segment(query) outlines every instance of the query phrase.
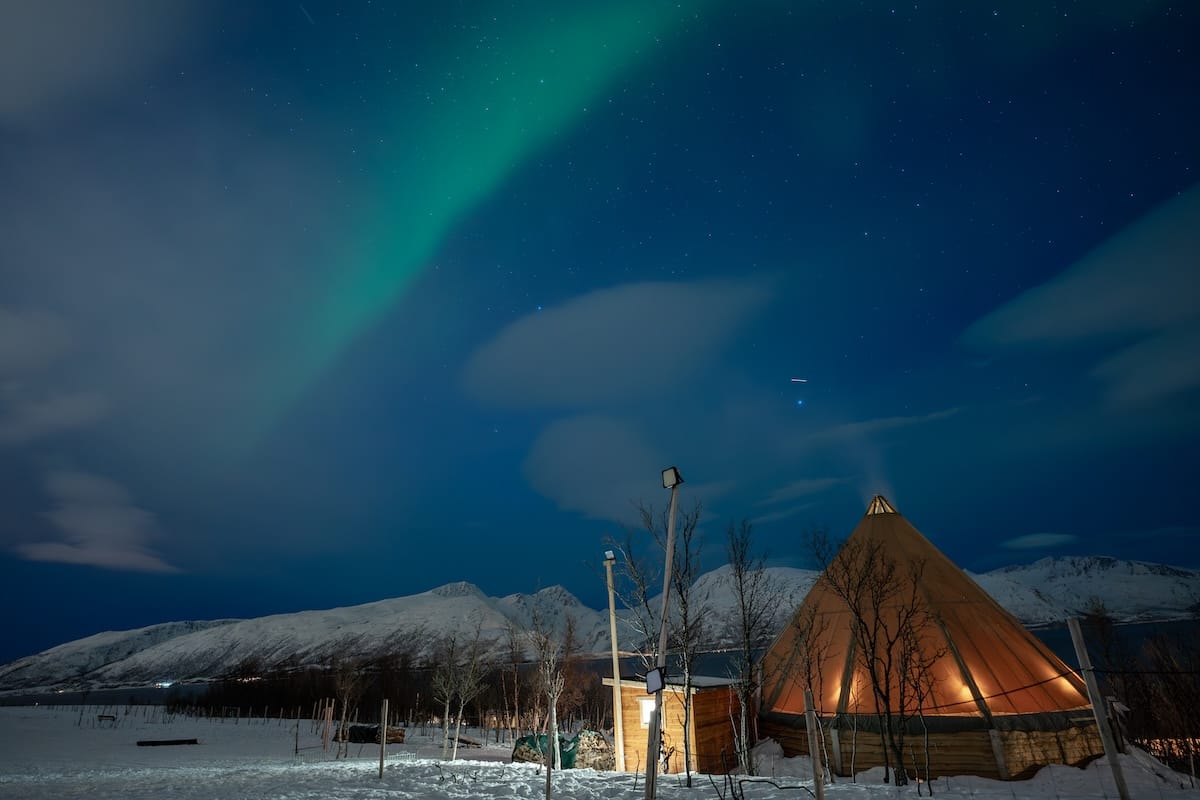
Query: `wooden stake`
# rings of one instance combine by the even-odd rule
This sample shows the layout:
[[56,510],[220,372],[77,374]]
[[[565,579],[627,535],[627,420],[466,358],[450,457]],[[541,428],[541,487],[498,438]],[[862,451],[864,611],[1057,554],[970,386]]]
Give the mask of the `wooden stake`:
[[384,697],[382,704],[380,731],[380,750],[379,779],[383,778],[388,735],[388,700]]
[[1073,644],[1083,673],[1093,712],[1101,737],[1107,759],[1110,765],[1119,795],[1121,800],[1131,800],[1118,759],[1118,753],[1112,731],[1109,723],[1105,701],[1100,692],[1078,620],[1073,617],[1067,620]]
[[324,719],[322,739],[323,745],[323,751],[327,753],[330,740],[333,714],[334,708],[332,701],[329,701],[324,710]]

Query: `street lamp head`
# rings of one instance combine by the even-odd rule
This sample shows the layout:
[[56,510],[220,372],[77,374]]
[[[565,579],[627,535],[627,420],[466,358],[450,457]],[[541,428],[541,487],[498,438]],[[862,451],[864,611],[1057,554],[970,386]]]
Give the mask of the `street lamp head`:
[[607,550],[605,553],[605,562],[615,562],[616,558],[613,550]]
[[679,471],[676,467],[672,466],[662,471],[662,480],[664,488],[671,489],[678,485],[685,483]]

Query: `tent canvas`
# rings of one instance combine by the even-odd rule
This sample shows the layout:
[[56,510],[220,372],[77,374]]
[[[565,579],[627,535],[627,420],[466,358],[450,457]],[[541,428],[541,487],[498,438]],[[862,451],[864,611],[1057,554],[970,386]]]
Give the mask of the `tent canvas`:
[[[883,716],[899,720],[910,732],[934,733],[942,751],[971,750],[952,762],[952,769],[1009,778],[1040,764],[1082,762],[1100,752],[1099,739],[1089,727],[1090,709],[1082,679],[928,540],[879,495],[763,658],[762,718],[765,730],[787,740],[787,728],[803,728],[804,689],[812,688],[815,707],[835,735],[849,725],[856,731],[879,730]],[[835,586],[880,572],[883,563],[895,587],[881,602],[858,604],[858,615]],[[898,658],[898,638],[862,633],[874,625],[893,634],[913,615],[923,623],[912,628],[905,658]],[[967,737],[952,743],[946,736],[974,733],[975,745],[966,748]],[[883,691],[876,691],[868,673],[873,663]],[[796,737],[797,750],[808,751],[803,737]],[[841,753],[831,755],[840,772]],[[881,639],[894,642],[889,651],[880,644]]]

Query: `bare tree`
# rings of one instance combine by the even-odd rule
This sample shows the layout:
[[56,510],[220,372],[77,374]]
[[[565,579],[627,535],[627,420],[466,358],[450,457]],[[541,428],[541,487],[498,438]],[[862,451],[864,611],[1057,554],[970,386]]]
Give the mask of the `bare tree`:
[[755,774],[750,723],[762,678],[756,663],[757,654],[768,642],[773,631],[778,589],[765,567],[764,559],[754,552],[752,524],[744,519],[740,524],[729,523],[726,544],[735,602],[733,624],[735,643],[732,673],[733,688],[738,704],[738,718],[735,724],[735,749],[739,764],[747,775]]
[[365,688],[364,672],[361,664],[349,659],[334,660],[331,671],[334,679],[335,692],[341,705],[341,718],[337,741],[338,746],[334,758],[347,757],[349,748],[348,731],[349,714],[352,705],[356,703]]
[[615,593],[629,613],[625,619],[625,624],[634,631],[636,641],[632,644],[645,672],[656,667],[658,635],[658,612],[653,609],[651,601],[659,575],[646,559],[638,555],[634,545],[634,532],[626,528],[623,543],[609,542],[620,555],[619,566],[615,576]]
[[[800,612],[788,623],[792,626],[791,647],[788,657],[781,660],[774,670],[783,669],[785,664],[796,664],[800,668],[798,673],[804,689],[811,691],[816,703],[816,714],[820,727],[817,733],[818,746],[822,749],[823,779],[833,783],[833,771],[827,745],[823,720],[828,710],[823,706],[826,699],[824,665],[830,654],[833,646],[833,639],[830,633],[832,626],[827,616],[818,613],[816,606],[802,606]],[[778,674],[763,675],[764,684],[776,683]]]
[[551,776],[553,769],[561,767],[561,755],[559,746],[556,710],[565,682],[561,667],[562,649],[560,642],[547,621],[539,611],[534,610],[528,637],[537,662],[540,688],[547,701],[546,797],[550,798]]
[[[514,741],[521,735],[520,680],[520,669],[524,656],[524,643],[525,635],[513,620],[509,620],[506,627],[506,638],[508,665],[512,681],[512,711],[511,734]],[[500,682],[504,683],[505,677],[502,673]]]
[[434,699],[442,705],[442,730],[443,734],[442,759],[447,760],[450,752],[450,719],[451,705],[457,694],[458,682],[458,670],[461,646],[456,632],[443,636],[434,648],[434,662],[430,682],[430,686]]
[[582,710],[587,701],[592,682],[596,679],[595,673],[585,668],[582,655],[577,620],[573,615],[568,614],[565,618],[560,660],[564,685],[558,701],[557,716],[561,726],[565,719],[567,731],[571,730],[576,714]]
[[823,569],[821,580],[839,597],[849,610],[856,641],[855,658],[869,680],[879,723],[886,783],[894,770],[896,786],[907,784],[907,772],[903,766],[903,747],[909,719],[918,711],[918,697],[922,706],[931,688],[928,684],[932,666],[946,651],[934,645],[931,634],[937,629],[937,619],[924,601],[921,590],[925,563],[920,558],[909,562],[906,570],[889,554],[881,541],[874,539],[850,539],[835,554],[825,538],[819,535],[814,538],[814,553]]
[[[933,697],[936,681],[933,670],[934,665],[947,654],[948,648],[931,635],[933,626],[932,617],[925,611],[918,613],[902,630],[898,647],[897,664],[900,678],[897,701],[900,711],[896,720],[902,746],[908,718],[915,715],[920,721],[922,733],[923,761],[926,782],[931,797],[933,792],[930,776],[929,752],[930,746],[928,725],[924,713],[929,700]],[[922,783],[918,783],[918,797],[921,793]]]
[[461,733],[462,719],[466,705],[480,695],[487,686],[485,679],[489,668],[486,658],[486,652],[490,644],[482,639],[482,622],[477,620],[472,639],[462,650],[462,658],[457,667],[453,690],[457,700],[456,728],[451,759],[455,761]]
[[1144,645],[1144,654],[1157,720],[1157,744],[1162,747],[1161,739],[1166,739],[1166,757],[1177,769],[1186,770],[1190,774],[1192,785],[1196,783],[1196,745],[1200,732],[1200,638],[1193,634],[1189,637],[1175,637],[1165,633],[1154,634]]

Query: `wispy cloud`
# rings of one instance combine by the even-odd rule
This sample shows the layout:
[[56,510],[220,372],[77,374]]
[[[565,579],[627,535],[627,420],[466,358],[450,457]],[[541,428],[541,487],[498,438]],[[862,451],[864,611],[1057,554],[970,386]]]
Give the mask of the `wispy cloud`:
[[755,517],[751,520],[752,524],[757,525],[772,523],[793,517],[805,510],[814,506],[814,503],[801,503],[787,507]]
[[195,41],[203,4],[184,2],[163,3],[152,0],[107,0],[102,3],[80,3],[69,0],[40,0],[36,3],[7,4],[4,13],[4,25],[0,27],[0,123],[27,125],[74,111],[84,102],[116,93],[127,81],[167,59],[176,57],[185,44]]
[[127,491],[115,481],[89,473],[70,470],[55,470],[46,475],[46,490],[55,501],[55,508],[43,514],[60,535],[54,540],[22,543],[16,546],[17,553],[29,560],[84,565],[121,570],[168,573],[180,571],[151,550],[148,545],[158,534],[158,525],[154,514],[135,505]]
[[73,339],[67,325],[60,317],[43,311],[0,309],[0,445],[17,445],[90,424],[106,415],[108,405],[101,393],[90,390],[69,390],[54,387],[57,379],[52,370],[53,365],[73,350]]
[[832,488],[847,483],[847,478],[821,478],[817,479],[803,479],[792,482],[775,490],[769,495],[757,504],[763,506],[793,501],[799,498],[823,493]]
[[68,351],[72,343],[72,338],[63,320],[57,316],[43,311],[0,308],[0,375],[11,374],[45,367]]
[[748,315],[767,301],[766,289],[758,283],[731,281],[705,281],[686,283],[653,282],[628,284],[587,293],[563,304],[516,320],[471,356],[463,379],[469,391],[484,402],[515,408],[561,407],[589,408],[651,396],[676,387],[719,354]]
[[1049,548],[1072,543],[1078,540],[1075,535],[1045,532],[1025,535],[1009,539],[1001,543],[1003,547],[1010,549],[1038,549]]
[[923,415],[884,417],[843,424],[809,434],[802,441],[809,444],[828,444],[865,439],[878,434],[898,429],[920,425],[950,418],[959,412],[959,408],[949,408]]
[[18,382],[8,382],[0,387],[0,445],[24,444],[48,436],[88,425],[104,417],[108,409],[108,404],[100,393],[89,391],[67,392],[53,391],[40,393],[31,391]]
[[627,522],[635,519],[634,504],[656,488],[654,479],[664,462],[628,424],[612,418],[599,416],[580,416],[552,423],[537,437],[523,465],[524,475],[533,489],[554,502],[562,509],[579,512],[590,518]]
[[1168,201],[1099,246],[1061,274],[1029,290],[974,323],[964,334],[966,344],[984,350],[1089,347],[1102,353],[1089,372],[1108,385],[1107,399],[1113,407],[1150,406],[1200,385],[1200,272],[1196,261],[1200,248],[1200,186],[1195,186]]

